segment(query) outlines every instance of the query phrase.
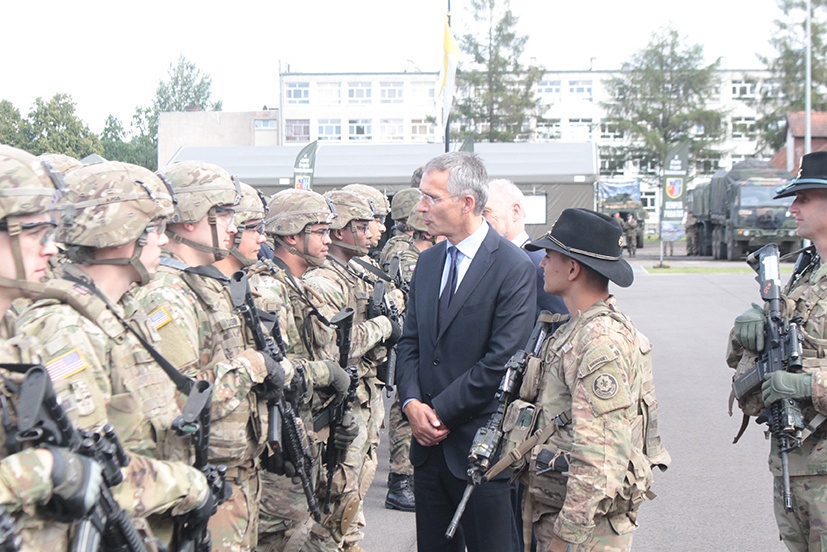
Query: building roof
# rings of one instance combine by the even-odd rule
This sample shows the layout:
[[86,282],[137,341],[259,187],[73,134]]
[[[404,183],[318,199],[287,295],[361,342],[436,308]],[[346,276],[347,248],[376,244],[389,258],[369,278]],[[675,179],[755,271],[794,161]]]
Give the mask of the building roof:
[[[314,178],[314,187],[333,187],[355,182],[384,187],[389,191],[409,187],[413,171],[444,151],[443,144],[331,144],[320,141],[316,154]],[[592,183],[598,179],[598,160],[596,146],[592,143],[535,142],[531,143],[475,143],[475,151],[484,161],[491,178],[508,178],[519,184],[543,184]],[[249,184],[257,187],[276,188],[292,185],[294,162],[303,145],[287,146],[182,147],[171,161],[200,160],[219,165]]]
[[[805,122],[806,124],[805,112],[790,112],[787,116],[787,121],[788,131],[795,137],[804,137],[805,133]],[[811,137],[827,137],[827,112],[811,112]]]

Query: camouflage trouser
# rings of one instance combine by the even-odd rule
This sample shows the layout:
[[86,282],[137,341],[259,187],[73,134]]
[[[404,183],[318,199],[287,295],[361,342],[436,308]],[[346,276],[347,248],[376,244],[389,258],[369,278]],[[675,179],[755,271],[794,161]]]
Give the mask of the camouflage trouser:
[[400,401],[397,392],[389,409],[388,434],[390,458],[390,473],[409,476],[413,474],[413,467],[409,458],[411,445],[412,431],[409,422],[403,418],[401,408]]
[[217,511],[210,519],[208,526],[211,534],[213,551],[242,552],[255,550],[257,542],[260,492],[261,492],[260,477],[258,468],[248,468],[230,467],[227,472],[227,480],[232,482],[233,491],[230,499],[218,506]]
[[774,508],[780,536],[789,550],[797,552],[811,552],[827,550],[827,475],[790,477],[793,502],[793,511],[789,513],[784,511],[783,502],[783,485],[781,477],[774,477]]
[[[633,532],[629,532],[622,535],[618,534],[612,527],[607,517],[597,517],[595,521],[595,527],[590,538],[576,548],[577,552],[631,552]],[[533,525],[534,534],[538,542],[537,551],[542,552],[547,550],[552,540],[553,534],[553,527],[557,516],[553,514],[544,514]]]

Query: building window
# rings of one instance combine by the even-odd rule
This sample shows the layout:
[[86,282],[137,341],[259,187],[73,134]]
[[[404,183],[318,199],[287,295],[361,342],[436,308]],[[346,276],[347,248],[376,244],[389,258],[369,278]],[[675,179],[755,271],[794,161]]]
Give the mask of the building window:
[[296,119],[285,119],[285,142],[310,142],[310,123],[308,119],[294,120]]
[[371,103],[371,82],[348,82],[348,102],[351,104],[367,104]]
[[782,99],[784,95],[783,93],[782,86],[780,82],[776,80],[765,80],[761,89],[763,97],[768,98]]
[[431,82],[410,82],[411,99],[411,103],[417,105],[433,105],[435,98],[435,85]]
[[603,120],[600,124],[600,138],[610,140],[622,140],[626,134],[619,128],[619,124],[616,122]]
[[393,103],[398,104],[403,102],[403,82],[380,82],[380,103]]
[[372,127],[370,119],[350,119],[348,122],[348,139],[352,141],[363,141],[372,139]]
[[535,130],[537,138],[540,141],[556,140],[561,138],[561,123],[560,119],[547,119],[539,118]]
[[757,136],[755,129],[755,117],[734,117],[732,120],[732,139],[738,139],[755,140]]
[[278,126],[276,119],[256,119],[254,122],[256,130],[270,129],[271,130],[277,130]]
[[318,140],[341,140],[341,119],[320,119],[318,122]]
[[573,140],[590,140],[592,131],[592,118],[572,118],[568,120],[570,137],[569,138]]
[[569,81],[569,94],[578,98],[592,100],[592,80],[583,80],[581,81]]
[[288,104],[309,104],[309,82],[303,82],[301,83],[286,83],[286,99]]
[[620,150],[612,147],[602,147],[599,149],[600,161],[600,175],[615,175],[624,173],[625,159]]
[[732,82],[732,97],[738,99],[750,99],[755,98],[756,94],[757,84],[755,81],[744,79],[734,80]]
[[695,171],[696,175],[712,175],[718,168],[718,159],[704,158],[694,160]]
[[341,103],[341,83],[337,82],[321,82],[317,83],[317,89],[318,103],[324,105],[337,105]]
[[380,119],[380,139],[383,141],[401,141],[404,139],[403,128],[403,119]]
[[414,142],[426,142],[431,136],[431,124],[424,119],[411,119],[411,136]]
[[560,95],[561,91],[561,81],[557,80],[552,81],[550,80],[540,80],[537,85],[537,93],[540,95]]

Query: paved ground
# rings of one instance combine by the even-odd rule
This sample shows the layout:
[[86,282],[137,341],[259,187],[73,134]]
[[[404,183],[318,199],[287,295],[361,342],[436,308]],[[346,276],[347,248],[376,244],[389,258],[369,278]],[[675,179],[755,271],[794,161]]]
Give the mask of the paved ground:
[[[660,263],[657,248],[648,243],[631,262],[635,269],[635,283],[628,289],[612,287],[621,307],[654,344],[655,379],[661,408],[662,437],[674,460],[668,472],[656,474],[655,491],[659,498],[643,506],[640,517],[641,528],[635,535],[636,552],[693,551],[769,552],[786,550],[779,541],[771,506],[771,479],[766,464],[769,447],[760,428],[752,424],[738,445],[731,444],[740,423],[740,416],[727,416],[731,372],[724,363],[727,333],[735,316],[760,298],[752,273],[680,273],[680,267],[691,266],[732,268],[744,263],[713,262],[709,259],[688,259],[676,245],[676,257],[663,260],[676,270],[651,268]],[[367,531],[363,546],[367,551],[415,551],[414,515],[384,509],[387,474],[387,442],[383,433],[379,471],[366,500]]]

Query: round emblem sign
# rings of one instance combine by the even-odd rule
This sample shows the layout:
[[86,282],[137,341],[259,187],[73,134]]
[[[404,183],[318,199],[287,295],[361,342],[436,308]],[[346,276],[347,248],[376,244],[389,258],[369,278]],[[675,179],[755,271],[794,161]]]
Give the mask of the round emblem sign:
[[618,385],[615,377],[609,374],[600,374],[594,381],[593,386],[593,390],[596,396],[602,399],[609,399],[617,393],[618,389]]

